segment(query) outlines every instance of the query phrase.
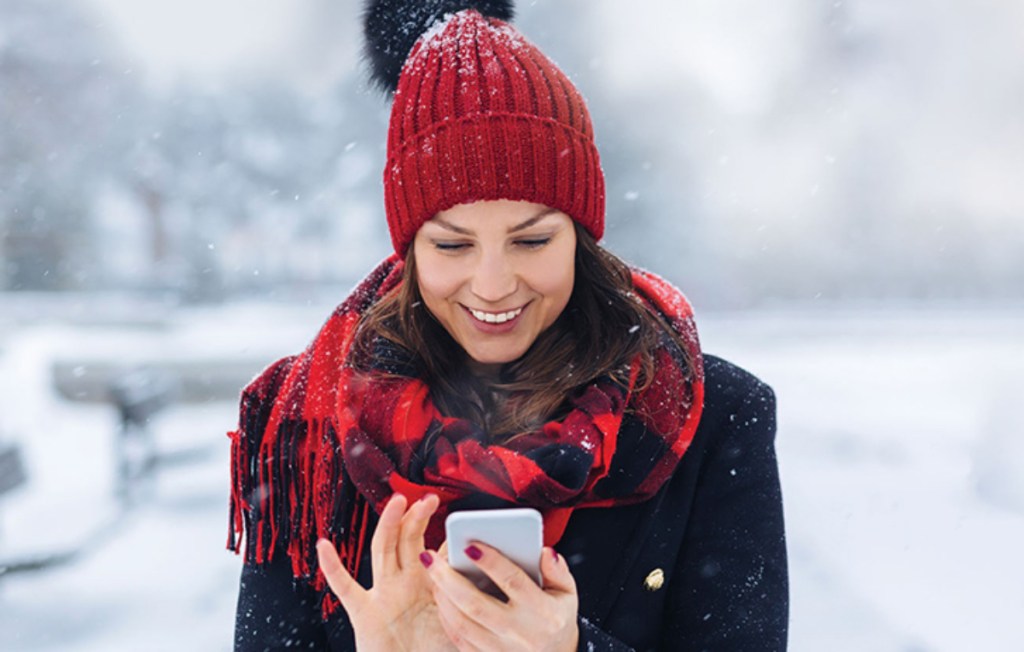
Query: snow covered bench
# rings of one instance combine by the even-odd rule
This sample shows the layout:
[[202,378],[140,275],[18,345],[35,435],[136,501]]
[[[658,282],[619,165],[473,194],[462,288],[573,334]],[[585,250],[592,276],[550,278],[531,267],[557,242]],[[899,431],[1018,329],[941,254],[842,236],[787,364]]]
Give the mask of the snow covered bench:
[[117,495],[125,505],[131,505],[138,502],[157,463],[158,451],[149,423],[155,415],[170,405],[174,398],[174,383],[170,376],[151,369],[137,368],[115,378],[109,388],[110,401],[118,411],[120,426],[116,441]]

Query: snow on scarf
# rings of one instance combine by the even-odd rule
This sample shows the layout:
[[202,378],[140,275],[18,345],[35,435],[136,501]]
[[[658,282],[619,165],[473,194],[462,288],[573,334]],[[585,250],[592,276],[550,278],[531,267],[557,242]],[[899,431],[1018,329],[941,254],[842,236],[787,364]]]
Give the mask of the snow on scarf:
[[633,391],[639,365],[633,363],[627,388],[608,375],[580,388],[570,399],[571,408],[565,417],[502,444],[490,444],[479,426],[464,419],[442,416],[431,401],[429,387],[416,377],[366,377],[345,364],[359,321],[367,309],[401,283],[403,263],[395,255],[382,262],[337,308],[305,351],[272,364],[242,391],[239,428],[229,434],[232,440],[232,484],[228,549],[243,550],[246,563],[264,564],[282,547],[290,557],[293,573],[324,593],[324,617],[338,606],[316,564],[315,541],[322,537],[334,541],[347,568],[355,577],[368,537],[370,509],[379,514],[389,497],[399,491],[412,501],[433,492],[442,500],[426,532],[426,545],[434,549],[442,543],[444,516],[459,509],[502,506],[531,506],[543,513],[545,545],[558,542],[574,509],[630,504],[647,500],[668,480],[693,438],[703,406],[703,369],[691,308],[679,290],[651,273],[633,270],[634,291],[654,310],[662,314],[685,343],[694,373],[688,375],[678,348],[666,344],[655,352],[655,374],[644,391]]

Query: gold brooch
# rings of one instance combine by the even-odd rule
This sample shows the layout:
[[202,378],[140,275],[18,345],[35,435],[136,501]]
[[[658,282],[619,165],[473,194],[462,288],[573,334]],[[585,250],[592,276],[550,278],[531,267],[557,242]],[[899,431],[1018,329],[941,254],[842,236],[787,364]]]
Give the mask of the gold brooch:
[[657,568],[648,574],[644,581],[645,588],[649,591],[655,591],[661,589],[664,583],[664,573],[661,568]]

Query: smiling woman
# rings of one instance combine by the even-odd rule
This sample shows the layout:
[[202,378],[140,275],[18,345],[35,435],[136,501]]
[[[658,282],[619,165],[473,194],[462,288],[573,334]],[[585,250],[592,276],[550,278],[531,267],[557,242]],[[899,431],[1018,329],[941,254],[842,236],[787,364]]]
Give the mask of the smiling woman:
[[474,362],[495,373],[501,365],[521,358],[541,333],[552,325],[568,303],[573,288],[576,238],[571,219],[563,213],[535,203],[495,200],[459,205],[440,213],[421,228],[414,242],[417,284],[425,306]]
[[[236,650],[545,650],[640,649],[761,651],[785,649],[788,589],[779,482],[774,453],[775,404],[771,389],[740,368],[701,352],[690,305],[678,290],[651,273],[633,269],[598,244],[604,231],[604,181],[586,102],[564,73],[511,26],[509,2],[370,1],[365,28],[377,80],[394,92],[384,179],[385,211],[395,251],[336,309],[306,351],[273,364],[245,390],[232,449],[233,496],[230,547],[246,552],[237,616]],[[444,552],[444,517],[462,509],[534,507],[543,517],[542,585],[538,585],[498,549],[474,541],[463,552],[503,591],[506,601],[483,592],[449,566]]]

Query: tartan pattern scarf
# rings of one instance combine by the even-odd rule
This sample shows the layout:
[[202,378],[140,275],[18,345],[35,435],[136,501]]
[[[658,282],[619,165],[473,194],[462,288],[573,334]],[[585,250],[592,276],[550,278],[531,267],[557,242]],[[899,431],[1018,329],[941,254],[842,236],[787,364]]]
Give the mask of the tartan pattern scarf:
[[[228,433],[232,440],[232,484],[228,549],[243,553],[246,563],[265,563],[283,546],[290,558],[293,574],[322,591],[324,617],[339,606],[316,565],[315,541],[322,537],[333,540],[350,573],[356,576],[367,538],[371,510],[379,514],[389,497],[399,491],[412,501],[435,492],[442,504],[431,520],[425,537],[427,546],[434,549],[442,543],[444,517],[452,511],[487,507],[532,506],[543,514],[545,546],[560,540],[573,509],[631,504],[651,498],[670,477],[694,436],[703,406],[703,369],[691,308],[679,290],[651,273],[633,270],[634,290],[651,309],[663,315],[688,349],[683,353],[667,337],[655,353],[655,371],[643,391],[635,389],[639,365],[634,361],[625,383],[609,374],[579,388],[569,400],[570,409],[563,418],[499,444],[489,443],[483,430],[470,420],[443,416],[431,401],[429,386],[413,375],[395,375],[394,357],[386,352],[379,364],[390,374],[358,373],[345,363],[360,319],[367,309],[400,284],[403,263],[395,254],[380,264],[334,312],[305,351],[272,364],[243,390],[238,430]],[[683,355],[691,360],[689,372]]]

